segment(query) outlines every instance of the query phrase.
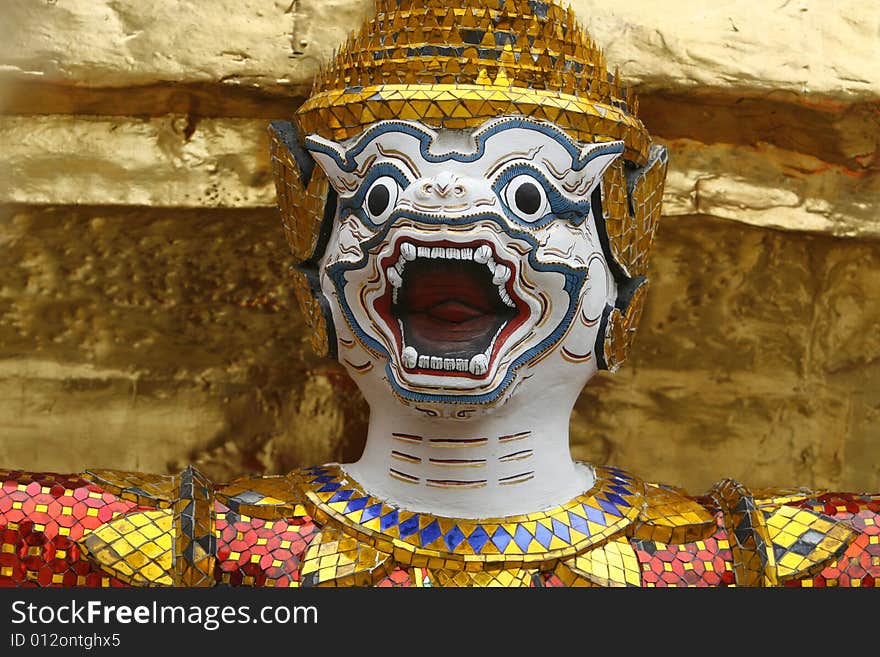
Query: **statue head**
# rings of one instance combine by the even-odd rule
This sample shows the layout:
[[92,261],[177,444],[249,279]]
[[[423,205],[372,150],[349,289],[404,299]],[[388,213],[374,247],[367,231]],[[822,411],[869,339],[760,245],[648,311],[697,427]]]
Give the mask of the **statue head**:
[[274,171],[285,230],[298,263],[293,274],[297,296],[312,331],[312,342],[318,353],[339,357],[372,404],[389,399],[419,412],[464,419],[495,410],[516,398],[573,400],[596,369],[616,369],[627,356],[644,302],[647,257],[659,216],[666,165],[665,149],[653,145],[637,115],[637,101],[606,70],[603,55],[568,12],[552,3],[523,0],[378,0],[375,17],[343,46],[316,79],[312,95],[296,114],[296,125],[277,123],[271,129]]

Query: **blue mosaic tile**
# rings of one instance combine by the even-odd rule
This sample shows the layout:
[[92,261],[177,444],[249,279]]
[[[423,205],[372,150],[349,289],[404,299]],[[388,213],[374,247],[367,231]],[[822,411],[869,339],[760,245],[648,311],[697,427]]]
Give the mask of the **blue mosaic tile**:
[[467,539],[475,553],[479,554],[489,539],[489,535],[482,526],[478,526]]
[[503,553],[512,540],[512,537],[508,531],[503,527],[499,526],[493,534],[491,539],[494,545],[498,548],[499,552]]
[[572,528],[579,532],[588,536],[591,534],[587,522],[587,520],[577,515],[570,511],[568,511],[569,522]]
[[382,507],[382,503],[376,503],[364,509],[364,511],[361,517],[361,522],[363,523],[373,519],[377,517],[381,514]]
[[454,526],[448,531],[444,537],[444,540],[450,551],[454,551],[459,544],[464,540],[465,536],[458,526]]
[[605,496],[607,500],[619,507],[627,507],[631,506],[628,502],[617,494],[610,492],[606,492]]
[[530,544],[533,538],[532,534],[522,525],[518,525],[513,537],[515,542],[522,552],[527,552],[529,544]]
[[609,489],[621,495],[631,496],[633,495],[632,491],[625,487],[621,485],[610,485]]
[[402,540],[415,533],[419,530],[419,515],[417,514],[400,523],[399,528],[399,535]]
[[536,528],[535,533],[535,538],[545,549],[549,548],[550,544],[553,534],[549,529],[542,524],[539,523]]
[[587,505],[581,505],[588,519],[593,522],[602,526],[606,526],[606,521],[605,516],[602,511],[591,506]]
[[354,489],[345,489],[336,493],[328,500],[328,504],[337,502],[341,501],[345,501],[352,497],[354,493]]
[[345,509],[344,513],[346,514],[364,509],[369,501],[370,497],[362,497],[350,500]]
[[323,486],[317,490],[318,493],[331,492],[338,490],[342,485],[342,484],[335,482],[331,482],[333,483],[328,483]]
[[421,543],[422,547],[426,547],[441,536],[441,532],[438,521],[436,520],[427,525],[420,533]]
[[571,538],[569,528],[563,523],[554,517],[551,521],[551,524],[553,528],[553,533],[562,540],[570,544],[571,542]]
[[619,517],[623,517],[623,515],[615,505],[611,502],[601,498],[597,496],[596,500],[599,505],[608,513]]
[[397,526],[399,521],[398,514],[398,510],[394,509],[381,517],[380,522],[380,530],[385,531],[392,527]]

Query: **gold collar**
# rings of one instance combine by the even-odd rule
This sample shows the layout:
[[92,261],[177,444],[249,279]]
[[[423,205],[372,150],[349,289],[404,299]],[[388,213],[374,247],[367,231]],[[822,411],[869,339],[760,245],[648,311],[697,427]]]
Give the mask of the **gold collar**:
[[335,464],[298,470],[295,477],[300,479],[307,511],[319,523],[339,528],[343,533],[367,543],[380,552],[393,555],[397,563],[416,567],[464,569],[471,563],[531,566],[571,557],[599,544],[624,530],[640,515],[645,497],[645,487],[642,481],[618,469],[605,466],[595,466],[596,482],[592,488],[560,506],[536,513],[492,519],[466,519],[448,518],[403,510],[372,496]]

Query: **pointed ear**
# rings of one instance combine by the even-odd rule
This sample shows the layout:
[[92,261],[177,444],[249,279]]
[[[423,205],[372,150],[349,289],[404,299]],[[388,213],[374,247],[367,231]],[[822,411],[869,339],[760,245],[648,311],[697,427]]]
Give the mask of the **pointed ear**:
[[583,195],[589,197],[600,182],[604,173],[613,162],[623,154],[625,146],[623,141],[619,141],[593,143],[587,145],[581,150],[579,163],[584,182],[578,190],[586,190]]
[[305,138],[305,146],[308,150],[308,153],[320,167],[338,194],[343,197],[350,196],[357,188],[360,181],[358,174],[353,171],[354,164],[348,157],[346,150],[340,144],[316,135],[311,135]]

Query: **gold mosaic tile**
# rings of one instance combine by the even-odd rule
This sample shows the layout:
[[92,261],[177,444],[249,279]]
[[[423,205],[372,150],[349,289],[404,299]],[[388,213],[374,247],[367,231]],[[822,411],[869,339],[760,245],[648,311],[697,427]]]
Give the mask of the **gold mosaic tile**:
[[302,562],[301,578],[302,586],[370,586],[387,575],[391,569],[390,556],[386,553],[382,553],[354,537],[333,528],[325,528],[315,538],[307,549]]
[[643,309],[648,285],[646,277],[648,257],[660,218],[662,197],[668,162],[665,149],[652,146],[649,163],[625,176],[622,162],[615,163],[604,176],[601,187],[604,226],[615,262],[622,268],[629,287],[634,290],[628,298],[619,296],[617,307],[612,309],[607,319],[603,355],[606,368],[614,372],[626,359],[632,346]]
[[276,187],[277,202],[282,218],[282,225],[292,253],[300,263],[314,257],[319,246],[320,230],[315,218],[322,216],[330,190],[329,182],[321,169],[313,164],[299,145],[299,137],[289,124],[282,122],[274,122],[269,126],[270,156]]
[[289,476],[252,477],[248,476],[232,482],[216,491],[216,499],[222,503],[235,513],[270,520],[285,518],[299,518],[308,515],[301,501],[301,492]]
[[309,336],[310,344],[316,354],[321,357],[328,356],[333,348],[330,338],[330,323],[327,318],[328,311],[323,308],[317,288],[317,282],[314,277],[305,271],[293,268],[290,271],[293,288],[301,312],[309,329]]
[[841,556],[856,536],[853,529],[834,519],[811,510],[790,506],[782,506],[764,514],[770,543],[770,548],[773,552],[779,579],[783,582],[798,577],[814,574],[828,565],[829,561]]
[[158,475],[130,472],[103,470],[89,470],[82,476],[87,480],[91,481],[106,490],[121,498],[141,505],[156,506],[160,508],[166,508],[170,507],[177,495],[178,481],[176,475]]
[[189,587],[214,585],[214,567],[216,556],[215,514],[213,488],[211,482],[192,467],[188,467],[179,476],[180,483],[179,494],[173,505],[175,529],[174,561],[176,584]]
[[[816,573],[835,561],[856,537],[852,528],[835,519],[813,510],[783,504],[774,508],[766,503],[759,506],[753,494],[740,484],[731,480],[725,480],[716,484],[711,494],[724,515],[724,523],[729,535],[737,586],[774,586]],[[780,499],[797,498],[804,492],[780,491]],[[762,496],[767,496],[768,491],[761,491]]]
[[694,500],[674,490],[656,485],[647,485],[646,490],[646,502],[637,522],[633,526],[630,532],[634,538],[665,543],[688,543],[710,537],[718,529],[715,516]]
[[764,489],[751,489],[754,498],[758,507],[776,506],[798,502],[824,494],[825,491],[817,491],[805,488],[768,488]]
[[488,567],[477,571],[473,571],[438,569],[428,571],[432,586],[469,588],[474,587],[494,587],[517,588],[531,587],[537,572],[529,569],[515,568]]
[[770,539],[763,512],[758,509],[751,494],[744,486],[732,480],[724,480],[714,485],[711,495],[724,515],[724,524],[730,540],[730,546],[733,557],[735,580],[738,586],[777,586],[779,582],[774,553],[770,546]]
[[270,156],[276,188],[277,203],[280,211],[284,233],[296,261],[296,266],[291,269],[292,284],[300,308],[309,328],[311,345],[319,356],[326,356],[333,352],[328,317],[329,310],[322,307],[315,272],[315,261],[322,253],[330,222],[325,217],[325,212],[332,214],[335,209],[335,195],[323,171],[299,145],[299,136],[291,124],[284,122],[274,122],[269,126]]
[[560,563],[553,572],[568,586],[587,586],[591,584],[604,587],[641,587],[641,566],[638,558],[628,539],[619,536],[599,546]]
[[133,586],[170,586],[174,584],[173,569],[174,521],[173,512],[169,510],[156,510],[130,513],[116,518],[92,531],[80,540],[81,545],[92,556],[105,572]]

